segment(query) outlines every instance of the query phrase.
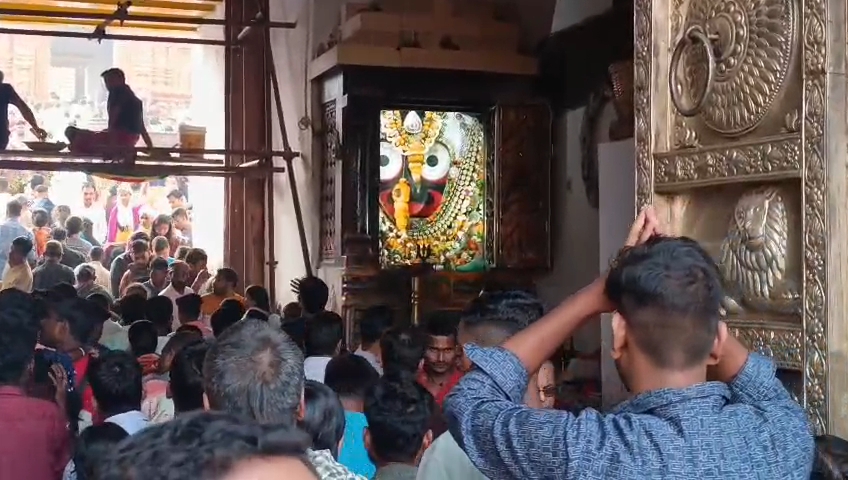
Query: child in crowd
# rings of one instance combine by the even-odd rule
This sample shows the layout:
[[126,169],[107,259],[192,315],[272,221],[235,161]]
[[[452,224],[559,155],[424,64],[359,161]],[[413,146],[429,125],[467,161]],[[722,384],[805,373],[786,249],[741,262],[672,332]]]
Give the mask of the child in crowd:
[[67,466],[63,475],[63,480],[93,480],[97,478],[96,470],[104,456],[113,451],[119,442],[129,436],[125,429],[117,424],[109,422],[89,427],[82,431],[76,442],[74,456]]
[[39,209],[33,212],[33,234],[35,242],[37,256],[40,258],[44,255],[46,244],[51,238],[51,230],[49,227],[50,220],[49,216],[45,210]]
[[338,396],[334,391],[327,386],[319,382],[307,380],[304,386],[304,396],[305,410],[303,418],[299,423],[300,428],[312,436],[312,449],[317,451],[324,450],[329,450],[334,459],[338,459],[339,452],[343,445],[343,439],[345,431],[345,414],[343,406]]

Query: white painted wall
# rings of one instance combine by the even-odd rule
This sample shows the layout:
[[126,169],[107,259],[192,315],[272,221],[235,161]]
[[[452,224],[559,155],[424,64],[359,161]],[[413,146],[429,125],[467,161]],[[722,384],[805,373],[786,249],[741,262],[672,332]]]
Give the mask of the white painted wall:
[[[599,213],[588,204],[581,175],[581,159],[579,139],[584,109],[580,108],[567,112],[556,119],[555,162],[553,170],[552,209],[554,213],[552,225],[554,235],[552,245],[554,262],[552,272],[539,282],[539,291],[544,301],[552,307],[596,278],[599,272],[598,264],[599,252]],[[558,0],[553,20],[552,31],[564,29],[589,17],[601,13],[612,6],[611,0]],[[600,348],[600,322],[589,322],[574,338],[575,348],[582,353],[590,353]]]

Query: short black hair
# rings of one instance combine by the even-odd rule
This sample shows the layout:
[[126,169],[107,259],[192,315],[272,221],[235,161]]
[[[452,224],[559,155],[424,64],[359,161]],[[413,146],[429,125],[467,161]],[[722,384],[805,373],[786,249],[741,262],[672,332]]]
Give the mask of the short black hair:
[[259,320],[245,319],[225,331],[210,348],[204,364],[204,388],[211,408],[249,417],[263,423],[294,424],[296,412],[300,404],[304,381],[303,354],[296,344],[284,333]]
[[92,293],[86,297],[86,300],[96,305],[107,312],[110,312],[112,307],[113,302],[111,297],[104,293]]
[[34,190],[37,186],[45,184],[46,181],[44,176],[39,174],[34,174],[31,178],[29,184],[30,184],[30,188]]
[[479,346],[486,347],[493,347],[499,345],[516,333],[525,328],[543,316],[544,312],[544,305],[535,295],[519,290],[500,290],[485,292],[470,302],[462,314],[460,328],[469,333],[473,339],[472,342]]
[[[167,237],[163,236],[158,236],[152,239],[152,250],[157,253],[165,251],[170,251],[170,242]],[[164,259],[159,258],[163,261]]]
[[32,362],[39,330],[39,324],[35,301],[31,295],[16,289],[7,289],[0,292],[0,348],[0,385],[19,385],[25,372]]
[[250,285],[245,290],[245,297],[254,303],[256,307],[267,312],[271,310],[268,290],[259,285]]
[[75,275],[77,282],[85,282],[94,281],[97,276],[94,267],[88,264],[79,264],[75,270]]
[[383,305],[379,305],[370,307],[364,311],[359,323],[361,343],[368,348],[379,341],[385,331],[392,327],[394,316],[393,312],[390,307]]
[[147,320],[151,321],[159,330],[171,329],[173,321],[173,303],[170,298],[163,296],[155,296],[146,300],[145,314]]
[[315,474],[314,468],[306,457],[306,450],[310,445],[309,435],[296,429],[277,426],[270,427],[246,421],[240,416],[222,412],[192,412],[161,424],[151,426],[121,442],[113,452],[104,459],[97,478],[104,480],[160,480],[196,478],[207,480],[220,480],[227,477],[237,465],[255,458],[284,457],[296,459]]
[[87,345],[89,342],[96,328],[103,324],[109,317],[109,313],[102,310],[97,304],[75,296],[71,298],[62,298],[64,294],[58,292],[54,286],[53,292],[60,299],[50,303],[49,308],[53,309],[60,321],[68,324],[69,331],[73,338],[82,344]]
[[94,246],[90,251],[90,258],[94,261],[100,261],[104,255],[104,251],[102,247],[98,246]]
[[200,248],[193,248],[186,254],[185,262],[190,265],[193,265],[199,262],[208,261],[208,256],[204,250]]
[[233,285],[233,287],[237,286],[239,280],[237,272],[231,268],[225,268],[227,267],[218,269],[215,276],[216,280],[219,279],[224,281]]
[[113,77],[118,78],[124,81],[126,80],[126,77],[124,71],[117,67],[113,67],[106,70],[101,73],[101,77],[105,78],[109,77]]
[[198,326],[191,324],[184,324],[175,329],[175,334],[184,333],[188,333],[200,335],[202,336],[202,330]]
[[46,210],[39,208],[32,211],[32,217],[34,226],[39,228],[46,227],[50,223],[50,219],[49,215]]
[[170,355],[174,355],[186,346],[199,340],[203,340],[203,336],[201,331],[198,327],[190,326],[194,329],[188,330],[178,331],[168,337],[167,341],[163,347],[161,353],[161,357],[164,358]]
[[669,237],[655,236],[643,244],[623,250],[614,261],[605,283],[607,296],[625,321],[635,343],[657,367],[673,369],[690,368],[705,360],[711,351],[717,335],[723,291],[719,270],[709,254],[694,240],[684,237]]
[[140,320],[133,323],[128,330],[128,338],[132,354],[138,357],[145,355],[156,353],[158,342],[158,334],[156,328],[153,323],[147,320]]
[[98,409],[108,416],[119,414],[141,409],[143,393],[142,380],[142,368],[136,359],[129,352],[114,350],[102,353],[97,357],[91,359],[87,375],[94,397],[98,405]]
[[320,312],[325,309],[327,303],[329,298],[329,289],[326,283],[318,277],[310,276],[300,279],[298,295],[298,299],[306,313],[315,314]]
[[168,262],[166,259],[157,257],[151,261],[150,266],[151,271],[163,271],[167,272],[169,268]]
[[142,240],[132,240],[130,251],[134,254],[139,254],[149,252],[149,245],[148,241]]
[[341,317],[333,312],[324,311],[314,318],[308,321],[306,327],[305,344],[306,356],[334,356],[344,335],[344,324]]
[[173,210],[171,214],[172,219],[176,219],[178,217],[183,217],[188,218],[188,215],[187,210],[183,207],[178,207],[174,209]]
[[200,318],[202,306],[202,297],[196,293],[192,293],[181,296],[175,300],[179,314],[195,320]]
[[72,284],[65,282],[61,282],[50,288],[50,292],[55,296],[52,298],[63,299],[75,299],[78,295],[76,290]]
[[366,394],[364,405],[364,413],[367,420],[370,439],[370,453],[378,458],[380,462],[401,463],[412,463],[421,449],[426,435],[430,428],[431,417],[435,409],[435,402],[431,394],[412,377],[404,375],[397,376],[388,375],[379,380]]
[[33,248],[33,241],[29,237],[23,236],[19,236],[12,241],[12,246],[20,255],[25,256],[29,255]]
[[339,444],[344,434],[346,421],[344,408],[337,394],[326,385],[316,381],[306,380],[304,388],[304,394],[305,412],[298,426],[312,437],[312,449],[316,451],[329,450],[334,458],[338,458],[338,452]]
[[222,301],[222,306],[217,309],[210,317],[210,325],[213,331],[213,335],[217,337],[223,334],[228,329],[243,319],[244,313],[243,307],[241,310],[231,307],[224,308]]
[[460,313],[455,311],[447,310],[437,310],[428,314],[423,323],[427,334],[431,336],[456,338],[456,331],[460,318]]
[[72,460],[74,477],[80,480],[89,480],[97,478],[97,472],[101,461],[114,450],[117,444],[129,436],[126,430],[117,424],[108,422],[98,425],[91,425],[83,430],[75,442],[74,455]]
[[23,208],[22,204],[16,200],[12,200],[7,203],[6,208],[6,212],[7,216],[12,217],[20,217],[22,212]]
[[385,375],[393,371],[397,372],[416,373],[426,351],[428,336],[417,326],[412,327],[396,327],[386,331],[380,341],[382,366]]
[[51,229],[51,238],[55,241],[59,242],[63,242],[67,240],[67,230],[59,226],[57,226]]
[[117,303],[119,313],[124,324],[129,325],[138,320],[146,319],[147,298],[136,295],[124,295]]
[[820,435],[815,438],[816,454],[811,480],[841,480],[848,477],[848,441],[839,437],[832,435]]
[[363,400],[367,390],[379,380],[380,375],[364,357],[349,353],[332,358],[327,365],[325,371],[324,384],[331,388],[340,398]]
[[83,222],[81,217],[75,216],[69,216],[65,221],[64,226],[69,236],[75,235],[81,233],[83,229]]
[[204,392],[203,375],[203,365],[209,349],[209,344],[201,339],[197,339],[177,350],[171,365],[169,385],[176,413],[185,413],[190,411],[203,410],[204,406],[203,397]]
[[146,232],[142,230],[140,230],[135,232],[131,235],[129,240],[131,243],[139,240],[143,240],[147,242],[151,241],[150,235]]

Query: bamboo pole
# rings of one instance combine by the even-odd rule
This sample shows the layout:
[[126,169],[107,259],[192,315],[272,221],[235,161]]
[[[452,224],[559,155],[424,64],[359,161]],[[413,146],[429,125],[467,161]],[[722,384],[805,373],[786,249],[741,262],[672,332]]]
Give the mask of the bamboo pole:
[[[106,20],[115,19],[125,22],[140,22],[169,24],[227,26],[227,20],[197,17],[170,17],[162,15],[128,14],[116,18],[113,13],[79,12],[64,12],[0,8],[0,16],[18,16],[52,18],[78,19],[89,20]],[[231,23],[235,27],[254,28],[268,28],[291,29],[296,28],[297,22],[268,22],[258,19],[253,20]]]
[[153,177],[179,175],[188,176],[257,176],[261,177],[270,176],[274,173],[284,173],[285,167],[242,168],[219,165],[170,165],[151,162],[137,163],[131,166],[105,162],[79,161],[21,160],[0,158],[0,170],[60,171],[82,171],[94,174],[99,173],[122,176],[148,176]]
[[106,40],[129,41],[138,41],[156,43],[166,43],[189,44],[217,46],[228,46],[228,42],[222,40],[218,40],[184,37],[173,37],[115,34],[103,34],[93,35],[92,33],[65,31],[22,29],[1,27],[0,34],[14,35],[41,36],[67,38],[80,38],[99,41]]

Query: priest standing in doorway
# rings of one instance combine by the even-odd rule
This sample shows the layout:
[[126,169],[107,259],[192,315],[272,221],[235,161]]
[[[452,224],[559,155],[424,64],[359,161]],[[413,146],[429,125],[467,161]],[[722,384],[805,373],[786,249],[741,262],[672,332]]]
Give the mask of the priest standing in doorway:
[[126,158],[134,158],[134,148],[141,137],[148,149],[153,149],[153,143],[144,123],[142,102],[127,84],[124,72],[117,68],[111,68],[101,74],[108,93],[107,104],[108,126],[107,130],[96,132],[71,126],[67,128],[65,133],[70,143],[69,150],[73,153],[81,155],[88,155],[103,156],[107,159]]
[[40,128],[31,109],[10,84],[4,82],[4,74],[0,71],[0,151],[6,150],[10,139],[10,128],[8,114],[8,109],[9,105],[15,106],[19,111],[23,117],[30,125],[34,134],[42,141],[47,137],[47,132]]

